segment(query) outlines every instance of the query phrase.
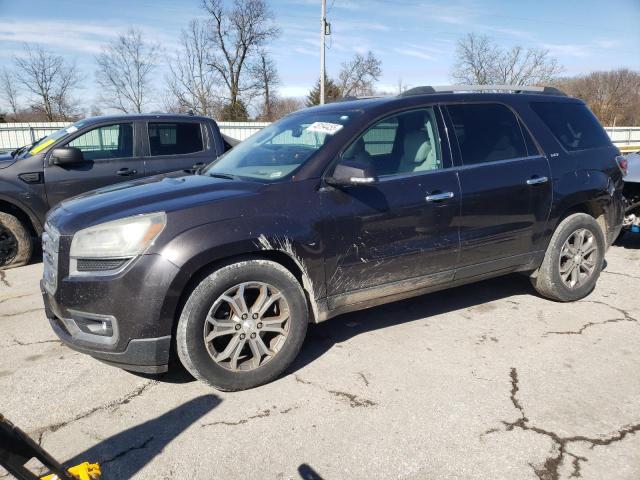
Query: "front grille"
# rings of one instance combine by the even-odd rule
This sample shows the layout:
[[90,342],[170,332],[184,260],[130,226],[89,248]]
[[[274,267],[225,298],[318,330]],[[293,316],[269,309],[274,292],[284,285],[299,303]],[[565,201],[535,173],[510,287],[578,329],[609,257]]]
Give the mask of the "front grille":
[[58,262],[59,244],[60,236],[58,232],[48,224],[46,224],[42,237],[43,261],[43,281],[45,289],[49,294],[53,295],[57,289],[58,275]]
[[129,259],[77,259],[76,268],[78,272],[99,272],[116,270],[123,266]]

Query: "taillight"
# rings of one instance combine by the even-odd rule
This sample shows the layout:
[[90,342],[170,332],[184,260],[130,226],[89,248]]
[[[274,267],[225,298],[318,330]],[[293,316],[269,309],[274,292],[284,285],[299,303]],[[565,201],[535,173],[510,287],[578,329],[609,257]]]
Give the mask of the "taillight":
[[616,156],[615,160],[623,175],[624,176],[628,175],[627,174],[628,168],[628,160],[623,156]]

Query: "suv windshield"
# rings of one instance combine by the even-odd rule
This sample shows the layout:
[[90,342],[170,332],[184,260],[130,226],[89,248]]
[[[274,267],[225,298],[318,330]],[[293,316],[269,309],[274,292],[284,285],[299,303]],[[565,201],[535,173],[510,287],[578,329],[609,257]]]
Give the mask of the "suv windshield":
[[256,133],[225,154],[207,168],[202,174],[215,175],[230,175],[267,181],[276,181],[288,175],[305,162],[360,112],[356,111],[316,112],[299,113],[284,118]]
[[85,120],[74,123],[72,126],[65,127],[46,136],[37,141],[32,145],[30,147],[25,155],[34,155],[44,151],[60,139],[75,132],[85,124]]

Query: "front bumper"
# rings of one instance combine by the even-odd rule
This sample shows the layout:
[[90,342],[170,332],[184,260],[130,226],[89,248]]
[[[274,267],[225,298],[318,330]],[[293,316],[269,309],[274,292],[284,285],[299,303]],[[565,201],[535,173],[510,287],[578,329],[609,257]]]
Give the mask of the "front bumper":
[[114,276],[87,276],[77,277],[59,275],[57,289],[53,295],[47,292],[41,280],[41,286],[46,314],[55,333],[69,347],[112,365],[128,370],[150,373],[164,372],[168,369],[174,315],[179,293],[171,288],[179,270],[175,265],[158,255],[143,255],[124,271]]

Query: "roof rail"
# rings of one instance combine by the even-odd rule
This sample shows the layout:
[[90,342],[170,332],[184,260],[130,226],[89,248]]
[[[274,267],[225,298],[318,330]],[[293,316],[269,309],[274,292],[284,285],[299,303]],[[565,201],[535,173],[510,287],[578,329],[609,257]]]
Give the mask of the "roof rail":
[[543,94],[561,96],[567,96],[564,92],[554,87],[544,86],[546,87],[534,86],[506,85],[448,85],[444,86],[420,86],[412,88],[400,94],[401,97],[439,93],[472,92],[502,92],[525,93]]

